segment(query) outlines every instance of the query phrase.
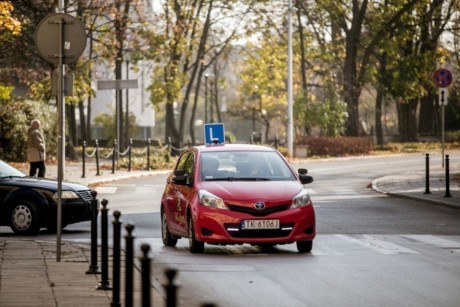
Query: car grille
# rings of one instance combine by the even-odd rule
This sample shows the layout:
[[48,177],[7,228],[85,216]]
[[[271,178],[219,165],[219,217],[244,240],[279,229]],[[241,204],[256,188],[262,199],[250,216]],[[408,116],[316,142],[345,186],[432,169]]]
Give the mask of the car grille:
[[232,204],[226,206],[232,211],[249,214],[253,216],[266,216],[271,214],[288,210],[289,206],[290,205],[283,205],[272,207],[266,208],[262,210],[258,210],[254,208],[249,207],[245,207],[236,205],[230,205]]
[[285,237],[289,236],[294,226],[293,222],[288,224],[281,224],[280,229],[272,229],[250,230],[245,230],[241,229],[239,224],[224,224],[230,236],[236,238],[268,238],[281,237]]
[[92,200],[92,198],[91,191],[89,190],[85,190],[83,191],[77,191],[76,193],[86,202],[88,202]]

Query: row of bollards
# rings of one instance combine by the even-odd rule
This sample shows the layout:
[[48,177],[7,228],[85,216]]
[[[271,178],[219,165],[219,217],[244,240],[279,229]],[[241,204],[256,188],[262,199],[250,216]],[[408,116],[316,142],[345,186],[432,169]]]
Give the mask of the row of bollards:
[[[449,155],[445,155],[445,184],[446,184],[444,197],[452,197],[451,193],[450,192],[450,184],[449,163]],[[430,158],[428,153],[427,152],[425,159],[425,190],[424,194],[431,194],[430,189],[430,174],[429,170],[430,164],[429,162]]]
[[[93,190],[92,194],[91,213],[92,211],[91,227],[91,259],[89,268],[85,274],[101,274],[100,281],[95,289],[100,290],[112,290],[112,295],[111,306],[121,306],[121,301],[120,297],[121,291],[121,229],[122,224],[120,211],[113,211],[113,245],[112,268],[112,286],[109,279],[108,227],[108,202],[105,198],[101,202],[102,207],[100,208],[101,216],[101,270],[99,270],[98,263],[98,237],[97,224],[98,206],[99,202],[96,198],[97,193]],[[125,296],[124,307],[132,307],[134,299],[134,240],[133,231],[135,227],[133,224],[127,223],[125,227],[126,231],[125,240],[125,286],[124,291]],[[139,258],[141,270],[141,297],[142,307],[151,307],[151,258],[149,257],[150,247],[148,244],[142,244],[141,249],[141,254]],[[174,279],[177,273],[176,269],[167,269],[164,274],[167,278],[167,283],[163,285],[166,295],[166,307],[176,307],[176,297],[177,287],[174,283]],[[212,303],[205,306],[214,306]]]

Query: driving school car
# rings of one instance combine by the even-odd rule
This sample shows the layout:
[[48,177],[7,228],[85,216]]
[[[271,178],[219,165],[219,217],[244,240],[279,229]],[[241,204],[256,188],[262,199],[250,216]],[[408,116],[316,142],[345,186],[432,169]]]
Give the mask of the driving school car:
[[307,169],[300,169],[296,173],[282,155],[275,149],[266,146],[242,144],[212,144],[189,148],[181,154],[172,172],[168,178],[161,202],[161,223],[162,239],[165,246],[175,246],[179,238],[188,238],[190,252],[195,253],[203,253],[205,244],[225,245],[230,244],[249,244],[263,247],[284,244],[296,243],[297,249],[300,253],[311,252],[316,231],[314,207],[307,191],[302,185],[313,182],[313,177],[307,175]]

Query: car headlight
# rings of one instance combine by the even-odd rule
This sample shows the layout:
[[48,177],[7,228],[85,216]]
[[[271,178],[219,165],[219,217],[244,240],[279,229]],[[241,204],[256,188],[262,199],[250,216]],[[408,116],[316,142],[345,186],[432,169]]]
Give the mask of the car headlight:
[[311,205],[312,203],[308,192],[304,189],[298,193],[292,200],[291,209],[293,209]]
[[[74,192],[72,191],[61,191],[61,198],[64,199],[76,199],[80,197]],[[55,192],[53,196],[53,200],[57,201],[58,199],[58,192]]]
[[228,209],[223,200],[220,198],[209,192],[205,190],[200,190],[198,193],[200,204],[206,206],[216,208],[224,209]]

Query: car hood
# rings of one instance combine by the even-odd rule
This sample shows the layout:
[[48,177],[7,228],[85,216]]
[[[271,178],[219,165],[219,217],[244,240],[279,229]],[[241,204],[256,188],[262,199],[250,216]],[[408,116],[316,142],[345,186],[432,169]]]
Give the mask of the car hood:
[[201,182],[201,188],[227,201],[237,200],[238,201],[268,201],[273,202],[282,201],[287,199],[291,199],[301,191],[303,187],[299,182],[295,181],[217,181]]
[[[20,178],[12,178],[8,180],[8,184],[16,186],[47,189],[56,191],[58,186],[58,181],[56,180],[43,178],[25,177]],[[76,183],[62,181],[62,190],[74,190],[76,191],[89,190],[89,187]],[[5,179],[3,179],[3,183],[6,183]]]

